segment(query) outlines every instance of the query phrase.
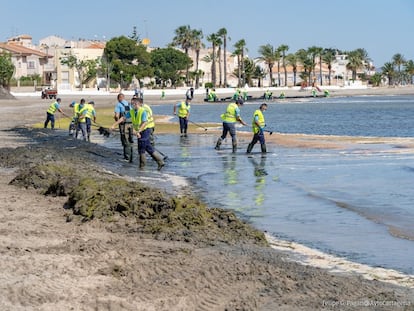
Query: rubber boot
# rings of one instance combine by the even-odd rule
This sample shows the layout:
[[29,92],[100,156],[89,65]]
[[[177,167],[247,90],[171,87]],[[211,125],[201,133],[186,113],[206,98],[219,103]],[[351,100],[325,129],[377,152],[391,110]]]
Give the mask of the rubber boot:
[[233,143],[232,146],[232,153],[236,153],[237,149],[237,143]]
[[145,153],[141,154],[139,156],[139,168],[141,169],[145,167],[146,163],[146,157]]
[[267,153],[266,146],[266,144],[261,144],[261,152],[263,153]]
[[222,143],[222,138],[220,137],[217,141],[215,148],[216,150],[220,150],[220,147]]
[[151,157],[157,162],[158,166],[158,170],[161,170],[164,166],[165,164],[161,156],[156,152],[155,151],[152,155],[151,153]]
[[250,153],[251,153],[252,150],[254,146],[252,143],[249,143],[248,148],[247,146],[247,151],[245,152]]

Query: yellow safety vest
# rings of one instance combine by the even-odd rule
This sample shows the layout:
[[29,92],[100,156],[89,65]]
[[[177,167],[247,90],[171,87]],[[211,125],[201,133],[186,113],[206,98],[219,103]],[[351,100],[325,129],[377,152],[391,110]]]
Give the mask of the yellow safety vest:
[[96,109],[92,106],[94,105],[89,104],[85,104],[86,110],[86,118],[93,119],[95,110]]
[[78,122],[80,123],[84,123],[86,122],[86,118],[80,118],[87,109],[86,104],[85,104],[81,107],[80,103],[76,108],[78,109],[75,112],[75,113],[78,118]]
[[[137,109],[139,110],[131,109],[130,111],[131,119],[133,127],[137,132],[140,128],[142,123],[143,123],[142,118],[142,116],[145,110],[145,108],[141,107]],[[144,129],[144,130],[148,128],[148,121]]]
[[57,109],[55,104],[57,103],[55,102],[53,102],[49,107],[47,111],[49,113],[53,115],[53,113],[54,115]]
[[73,115],[76,119],[77,117],[77,112],[79,109],[79,103],[75,103],[73,107]]
[[151,107],[149,105],[145,104],[142,105],[142,106],[145,110],[147,113],[147,124],[146,128],[153,128],[155,127],[155,123]]
[[187,103],[183,101],[183,103],[182,101],[179,107],[178,114],[179,117],[186,117],[190,109],[190,104],[185,104]]
[[221,115],[221,118],[223,122],[231,123],[235,123],[237,121],[236,116],[236,110],[238,107],[236,103],[230,103],[227,107],[227,109],[225,113]]
[[[265,121],[264,116],[261,110],[259,109],[255,111],[253,115],[252,125],[253,133],[257,134],[260,131],[260,127],[261,127],[262,129],[265,125]],[[258,117],[258,121],[260,125],[261,126],[259,127],[256,123],[255,120],[256,115]]]

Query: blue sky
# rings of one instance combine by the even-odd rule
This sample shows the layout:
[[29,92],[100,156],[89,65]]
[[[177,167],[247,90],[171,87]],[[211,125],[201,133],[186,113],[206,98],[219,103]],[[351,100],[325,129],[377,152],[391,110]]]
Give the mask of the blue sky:
[[50,35],[57,35],[66,39],[109,39],[116,36],[130,35],[135,25],[141,38],[149,37],[152,47],[164,47],[173,39],[175,29],[182,25],[188,25],[192,28],[202,30],[205,37],[223,27],[227,29],[230,40],[228,46],[231,51],[234,43],[241,39],[246,39],[249,57],[257,57],[260,45],[270,44],[276,47],[282,44],[289,45],[289,53],[312,46],[335,48],[348,51],[364,47],[377,68],[391,60],[394,54],[400,53],[407,59],[414,60],[414,43],[412,33],[414,29],[414,0],[289,0],[285,1],[275,0],[247,1],[223,0],[200,1],[196,0],[149,0],[89,1],[72,0],[63,2],[47,0],[21,0],[19,1],[4,1],[1,6],[0,33],[0,42],[6,41],[9,37],[21,34],[30,34],[35,44],[41,39]]

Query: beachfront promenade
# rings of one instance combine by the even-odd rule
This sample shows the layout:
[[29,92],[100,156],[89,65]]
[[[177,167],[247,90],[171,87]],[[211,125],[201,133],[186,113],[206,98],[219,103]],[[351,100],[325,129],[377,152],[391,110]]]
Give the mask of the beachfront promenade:
[[[323,90],[329,90],[330,96],[351,96],[374,95],[384,96],[385,95],[414,95],[414,85],[395,87],[386,87],[348,86],[343,87],[333,86],[320,86],[321,92],[317,92],[316,95],[323,96]],[[247,90],[248,95],[257,98],[263,95],[266,90],[270,90],[273,94],[275,99],[283,92],[286,98],[293,97],[312,97],[312,88],[310,87],[303,89],[299,87],[283,87],[261,88],[252,87],[240,90]],[[145,99],[165,101],[184,98],[187,88],[177,88],[175,89],[142,89]],[[121,91],[112,89],[110,92],[104,89],[83,89],[82,91],[78,90],[59,90],[58,95],[63,96],[67,95],[76,97],[89,96],[114,96]],[[27,97],[41,97],[41,91],[33,91],[21,88],[21,89],[11,89],[11,94],[18,97],[22,96]],[[232,96],[237,88],[216,88],[215,91],[219,98]],[[206,89],[200,88],[194,91],[194,102],[203,102],[206,95]],[[134,95],[134,90],[121,90],[128,97]],[[163,90],[165,98],[161,99]]]

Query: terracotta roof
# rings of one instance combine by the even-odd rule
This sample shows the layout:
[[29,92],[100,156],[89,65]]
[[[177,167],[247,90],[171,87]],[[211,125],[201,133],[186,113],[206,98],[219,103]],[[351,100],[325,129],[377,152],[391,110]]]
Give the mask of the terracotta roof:
[[93,43],[86,48],[93,49],[104,49],[105,47],[105,43],[99,42],[95,42]]
[[19,44],[7,43],[0,43],[0,49],[2,49],[14,54],[27,55],[25,56],[32,55],[36,55],[40,57],[45,57],[49,56],[47,54],[40,51],[28,48],[23,46]]

